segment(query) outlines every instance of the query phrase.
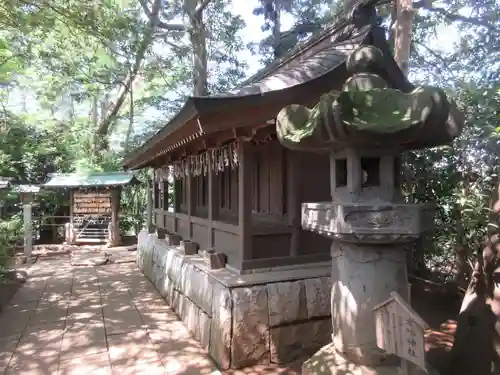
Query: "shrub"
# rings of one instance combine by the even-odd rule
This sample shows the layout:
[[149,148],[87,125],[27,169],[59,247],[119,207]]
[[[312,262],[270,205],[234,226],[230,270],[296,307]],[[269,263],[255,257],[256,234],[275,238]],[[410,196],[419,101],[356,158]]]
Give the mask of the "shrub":
[[0,219],[0,271],[4,269],[7,265],[7,263],[12,251],[12,248],[18,240],[22,232],[23,223],[20,216],[15,216],[10,219]]

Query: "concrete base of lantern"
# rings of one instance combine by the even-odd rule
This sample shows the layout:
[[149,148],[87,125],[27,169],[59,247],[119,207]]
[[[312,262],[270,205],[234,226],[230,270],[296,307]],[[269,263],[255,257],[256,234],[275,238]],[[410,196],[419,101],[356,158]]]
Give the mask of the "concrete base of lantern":
[[390,375],[440,375],[436,370],[427,365],[427,372],[420,368],[412,364],[408,364],[408,373],[405,374],[401,366],[390,365],[386,366],[381,365],[376,367],[361,365],[350,360],[338,353],[333,343],[330,343],[322,348],[303,364],[302,369],[302,375]]

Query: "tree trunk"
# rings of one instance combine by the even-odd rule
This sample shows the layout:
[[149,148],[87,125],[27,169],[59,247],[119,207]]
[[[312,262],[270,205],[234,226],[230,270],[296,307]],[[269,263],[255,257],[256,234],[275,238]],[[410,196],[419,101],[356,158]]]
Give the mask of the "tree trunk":
[[395,28],[394,58],[402,72],[406,75],[408,74],[412,33],[413,0],[396,0],[396,21],[394,26]]
[[196,12],[190,16],[190,22],[191,22],[189,34],[193,50],[193,96],[204,96],[208,95],[208,70],[207,66],[208,62],[207,51],[205,26],[203,20],[203,12]]
[[[449,374],[458,375],[495,375],[500,373],[500,291],[494,279],[498,279],[498,263],[500,248],[498,233],[491,231],[481,251],[478,251],[477,260],[473,274],[462,303],[458,320],[456,333],[451,355]],[[498,219],[498,211],[489,219],[495,223]],[[493,211],[499,203],[497,199],[493,204]],[[498,190],[494,189],[492,195],[497,196]]]
[[281,41],[281,0],[275,0],[274,8],[273,25],[272,33],[273,35],[273,41],[272,45],[273,45],[274,58],[278,58],[281,57],[281,45],[280,47]]
[[[131,88],[133,83],[139,72],[147,50],[153,40],[153,36],[160,23],[159,15],[162,7],[162,0],[154,0],[152,10],[148,13],[149,19],[148,25],[135,56],[134,62],[127,76],[120,86],[116,99],[108,109],[106,116],[102,118],[96,131],[94,143],[96,147],[94,152],[98,153],[107,147],[108,142],[107,141],[111,125],[115,121],[119,111],[125,101],[127,95]],[[144,8],[145,5],[141,2]]]
[[129,120],[129,125],[128,125],[124,143],[124,151],[126,155],[129,152],[130,142],[131,135],[133,131],[134,119],[134,103],[133,92],[133,88],[131,88],[130,91],[130,99]]

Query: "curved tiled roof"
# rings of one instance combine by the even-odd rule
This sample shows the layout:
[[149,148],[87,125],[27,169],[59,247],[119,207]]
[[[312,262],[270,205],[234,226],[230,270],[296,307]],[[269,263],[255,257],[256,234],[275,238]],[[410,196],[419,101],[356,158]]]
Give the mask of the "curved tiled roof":
[[[374,25],[373,17],[363,17],[363,19],[349,22],[344,20],[329,28],[308,43],[276,63],[253,76],[241,86],[229,92],[216,95],[201,97],[189,97],[181,110],[153,137],[127,157],[123,164],[127,168],[139,168],[144,165],[145,154],[153,147],[152,157],[148,156],[149,160],[166,152],[155,149],[162,147],[168,136],[196,117],[208,113],[221,112],[228,108],[245,108],[251,105],[256,106],[274,101],[299,89],[305,88],[319,80],[330,79],[326,76],[344,66],[347,58],[352,51],[364,44],[374,44],[381,48],[387,57],[387,72],[382,72],[394,86],[406,91],[412,88],[391,57],[385,38],[383,29]],[[336,87],[341,82],[331,82],[329,89]],[[326,45],[321,48],[317,48],[311,52],[320,42]],[[200,126],[199,134],[207,131]]]

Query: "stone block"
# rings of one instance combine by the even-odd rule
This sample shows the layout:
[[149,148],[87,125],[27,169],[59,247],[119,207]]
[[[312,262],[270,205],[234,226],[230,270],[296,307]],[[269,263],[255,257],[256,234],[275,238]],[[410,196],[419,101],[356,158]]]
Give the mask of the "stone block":
[[160,295],[164,295],[165,294],[164,289],[164,281],[166,276],[164,270],[160,267],[156,265],[153,265],[154,275],[152,282],[160,294]]
[[172,298],[172,302],[171,307],[178,316],[180,315],[179,313],[181,301],[180,303],[180,294],[177,290],[173,289]]
[[169,234],[166,239],[167,239],[167,244],[168,242],[169,246],[176,246],[180,245],[182,238],[180,235],[176,234]]
[[195,336],[202,346],[205,351],[208,351],[209,349],[210,338],[211,322],[212,319],[200,309],[199,311],[198,331]]
[[167,258],[169,252],[173,250],[169,248],[170,247],[163,245],[160,252],[159,250],[157,256],[156,260],[156,264],[160,267],[165,271]]
[[270,344],[271,362],[278,364],[286,364],[301,359],[305,359],[311,356],[323,346],[332,341],[331,340],[332,327],[330,319],[325,319],[306,322],[298,324],[289,325],[278,327],[272,327],[270,330]]
[[167,233],[165,229],[161,228],[157,228],[157,235],[158,239],[165,239],[166,233]]
[[230,290],[216,281],[213,285],[213,297],[212,314],[210,334],[209,353],[212,358],[216,361],[220,368],[224,370],[229,368],[231,364],[230,355],[231,357],[231,330],[233,305]]
[[192,294],[191,289],[193,288],[192,281],[194,271],[194,267],[192,263],[188,262],[183,262],[181,266],[180,272],[178,276],[178,282],[176,288],[184,295]]
[[210,317],[212,316],[213,279],[207,274],[191,264],[182,268],[182,274],[181,291],[189,298],[206,314]]
[[168,252],[168,248],[165,242],[166,241],[161,241],[157,239],[154,242],[152,258],[152,261],[154,264],[161,265],[162,262],[165,256],[166,252]]
[[152,273],[153,263],[152,261],[153,247],[151,243],[144,249],[142,258],[143,266],[143,272],[146,277],[150,280],[152,280]]
[[200,327],[199,329],[200,312],[199,308],[191,301],[187,298],[181,294],[179,298],[180,302],[179,315],[185,326],[191,335],[199,342],[200,336]]
[[167,274],[170,277],[172,270],[174,259],[176,256],[176,251],[172,249],[170,249],[166,255],[165,262],[165,270]]
[[199,245],[198,243],[188,240],[183,240],[185,241],[181,241],[181,246],[182,250],[185,255],[195,255],[198,253]]
[[164,281],[163,287],[160,293],[170,307],[172,307],[173,303],[173,298],[174,290],[172,281],[170,280],[166,274],[164,274],[164,276],[163,283]]
[[304,279],[306,299],[307,318],[326,317],[331,315],[331,294],[332,282],[330,277],[323,277],[319,278]]
[[157,270],[157,266],[153,263],[151,267],[151,276],[150,280],[153,285],[157,288],[157,277],[158,273]]
[[[340,354],[334,344],[330,343],[322,348],[306,361],[302,364],[302,375],[375,375],[400,375],[402,372],[400,365],[375,366],[368,366],[357,363],[347,358]],[[426,363],[426,371],[410,363],[409,373],[412,375],[438,375],[439,373]]]
[[257,364],[269,364],[269,315],[267,289],[266,286],[254,286],[250,287],[236,288],[232,290],[233,312],[233,333],[231,347],[232,368],[241,368]]
[[141,272],[144,272],[144,265],[145,257],[147,250],[148,247],[150,247],[151,239],[152,236],[149,235],[147,231],[141,231],[138,235],[138,239],[136,257],[136,261],[137,265]]
[[305,320],[307,315],[306,306],[306,301],[304,281],[300,279],[299,281],[289,282],[273,283],[267,285],[268,293],[269,319],[269,324],[271,327],[300,320]]
[[169,253],[166,263],[166,269],[168,277],[173,281],[174,287],[178,289],[180,286],[181,281],[182,269],[184,263],[184,256],[177,251],[172,249]]
[[224,268],[226,264],[227,260],[226,254],[222,253],[218,253],[214,251],[216,250],[211,249],[213,250],[208,250],[204,251],[203,256],[204,263],[211,269],[217,269]]

